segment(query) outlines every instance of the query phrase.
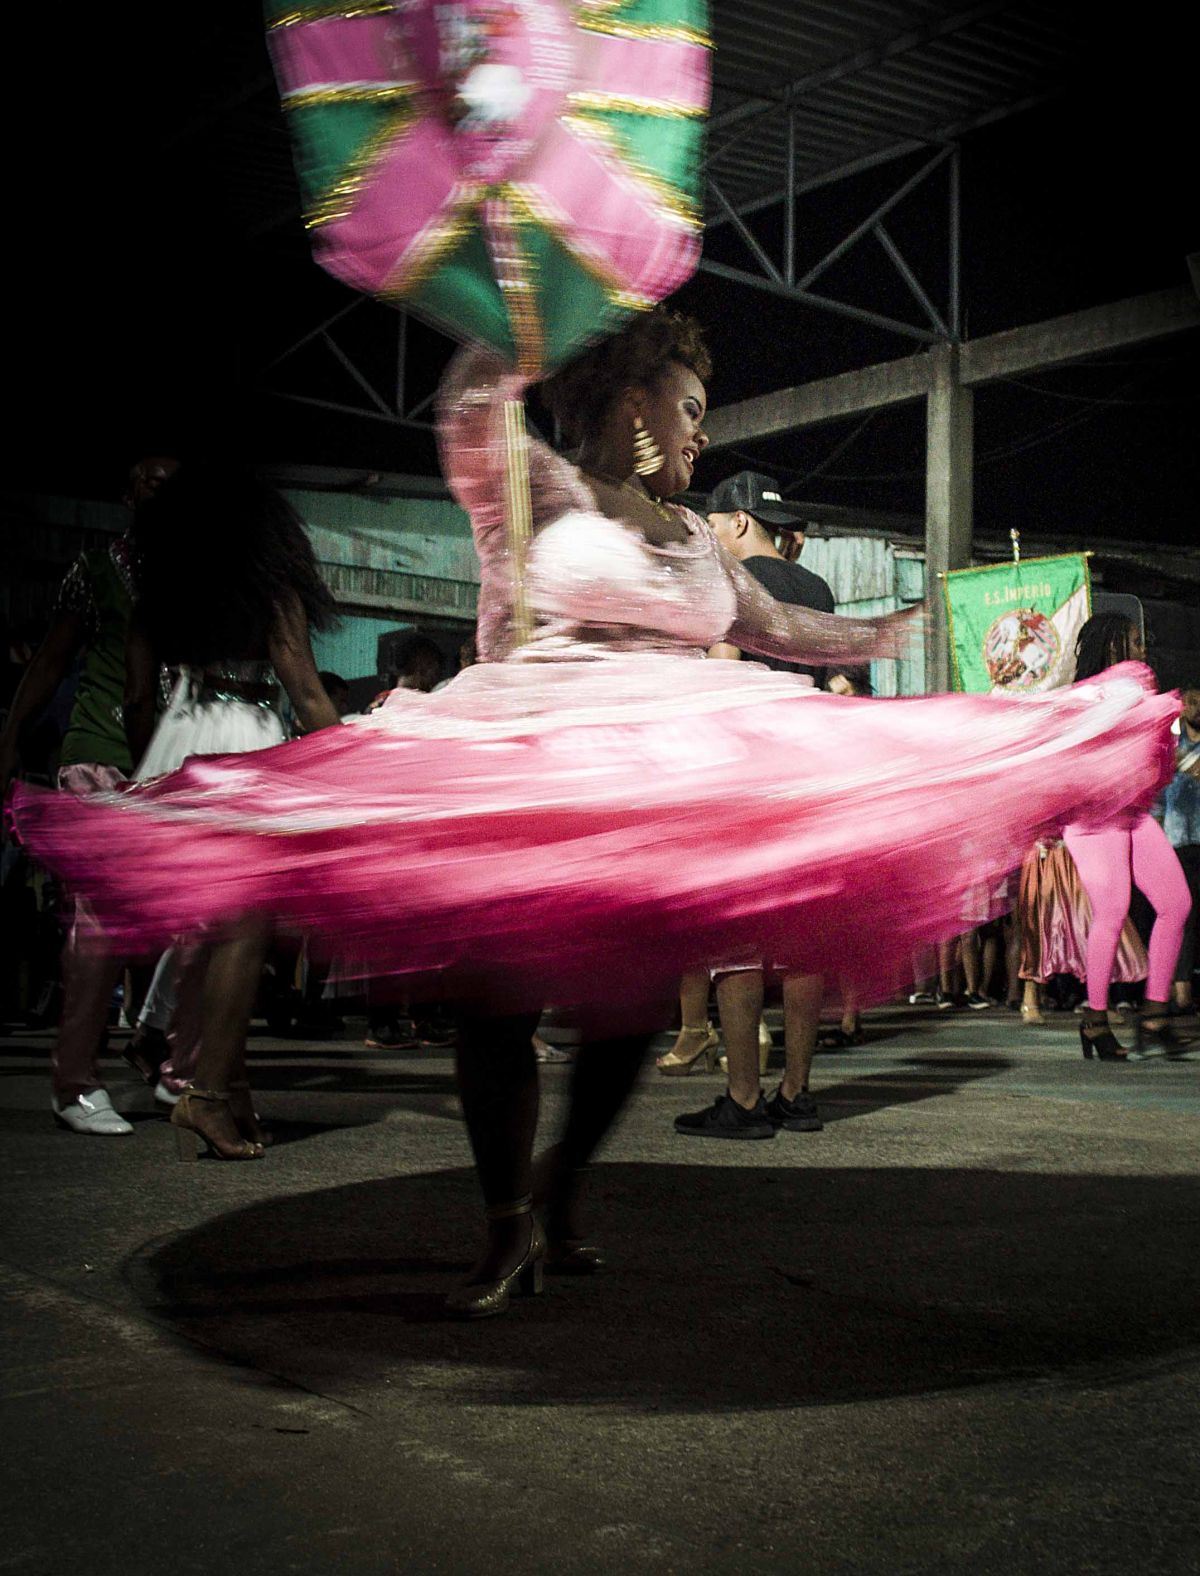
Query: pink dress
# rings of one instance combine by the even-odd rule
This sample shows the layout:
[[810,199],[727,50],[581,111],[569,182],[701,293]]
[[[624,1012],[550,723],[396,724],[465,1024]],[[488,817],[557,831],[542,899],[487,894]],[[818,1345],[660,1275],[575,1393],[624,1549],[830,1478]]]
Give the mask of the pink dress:
[[1129,663],[1086,685],[1025,701],[959,695],[886,701],[819,694],[788,673],[703,658],[705,647],[724,639],[747,651],[817,663],[863,659],[890,646],[877,621],[841,619],[777,603],[719,547],[705,522],[685,512],[687,542],[654,549],[632,530],[601,517],[580,473],[537,442],[529,453],[535,532],[526,575],[534,638],[513,651],[512,581],[503,523],[502,462],[496,436],[504,385],[477,356],[461,356],[441,400],[442,463],[454,492],[470,513],[481,563],[479,663],[431,696],[401,690],[371,716],[253,755],[200,757],[156,781],[82,799],[19,788],[11,810],[18,833],[38,857],[86,895],[122,952],[150,950],[183,933],[259,910],[425,989],[435,979],[449,995],[483,994],[494,1006],[611,1002],[671,988],[682,970],[704,960],[762,956],[831,976],[866,1001],[907,978],[913,946],[957,934],[968,895],[998,885],[1036,838],[1071,818],[1104,816],[1150,800],[1169,771],[1174,698],[1156,696],[1148,670]]
[[[1087,977],[1087,942],[1092,923],[1092,904],[1082,884],[1072,856],[1064,844],[1057,840],[1032,847],[1021,868],[1019,899],[1022,937],[1021,978],[1044,983],[1055,974],[1071,974],[1082,980]],[[1120,932],[1112,976],[1116,983],[1131,983],[1145,979],[1148,967],[1146,949],[1128,916]]]

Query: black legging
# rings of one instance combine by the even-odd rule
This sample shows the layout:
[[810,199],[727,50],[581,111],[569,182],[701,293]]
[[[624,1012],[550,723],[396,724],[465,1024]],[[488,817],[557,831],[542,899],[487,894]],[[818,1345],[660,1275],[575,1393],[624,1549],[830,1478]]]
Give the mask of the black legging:
[[[520,1199],[532,1191],[531,1157],[539,1110],[538,1069],[531,1041],[541,1015],[537,1012],[499,1017],[468,1011],[461,1019],[457,1057],[459,1091],[484,1200],[490,1208]],[[573,1065],[567,1120],[558,1149],[556,1170],[563,1196],[550,1204],[565,1213],[572,1179],[590,1158],[631,1094],[652,1035],[645,1033],[583,1042]]]

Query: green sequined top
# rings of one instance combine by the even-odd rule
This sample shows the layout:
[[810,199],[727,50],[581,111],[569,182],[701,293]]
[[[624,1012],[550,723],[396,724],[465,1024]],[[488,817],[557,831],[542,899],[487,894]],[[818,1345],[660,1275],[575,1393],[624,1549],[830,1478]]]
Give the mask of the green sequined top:
[[77,690],[61,752],[61,765],[88,763],[111,765],[128,774],[133,768],[123,722],[126,638],[133,604],[128,539],[122,536],[106,546],[83,551],[69,570],[58,593],[57,611],[81,613],[84,622],[85,646]]

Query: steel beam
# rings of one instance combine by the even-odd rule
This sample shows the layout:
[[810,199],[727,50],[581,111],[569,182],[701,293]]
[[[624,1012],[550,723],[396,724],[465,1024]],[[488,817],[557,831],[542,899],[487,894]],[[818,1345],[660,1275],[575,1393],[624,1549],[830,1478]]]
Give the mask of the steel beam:
[[872,227],[875,236],[927,317],[932,328],[944,339],[949,340],[951,336],[949,329],[889,233],[881,223]]
[[417,421],[411,418],[386,411],[378,411],[347,405],[343,403],[277,389],[268,389],[267,393],[276,397],[326,410],[361,418],[385,422],[395,426],[431,432],[431,424]]
[[948,227],[949,231],[948,284],[950,337],[956,342],[960,340],[962,335],[961,300],[961,150],[956,146],[952,155],[949,172],[949,204]]
[[372,401],[379,412],[386,416],[391,416],[393,411],[356,366],[351,359],[332,338],[326,331],[321,334],[322,341],[349,374]]
[[926,511],[926,589],[931,615],[931,647],[927,673],[931,693],[945,692],[951,688],[950,650],[941,578],[948,571],[966,567],[971,562],[973,530],[973,392],[962,385],[959,378],[959,346],[942,345],[927,354],[932,379],[927,398]]
[[[1181,287],[1115,303],[966,342],[960,348],[958,376],[964,387],[972,387],[1151,341],[1174,333],[1200,328],[1200,300],[1190,288]],[[705,422],[711,448],[740,444],[922,397],[931,388],[931,357],[926,352],[777,391],[711,411]]]
[[776,284],[784,284],[784,279],[760,243],[742,219],[736,213],[728,201],[719,185],[710,178],[707,184],[725,211],[744,242],[763,270],[764,274]]
[[835,261],[852,248],[857,241],[874,227],[923,181],[953,154],[953,148],[947,147],[937,153],[880,204],[840,242],[833,248],[798,281],[799,288],[806,288]]
[[1112,303],[963,343],[960,375],[964,385],[973,386],[1059,366],[1072,361],[1145,343],[1178,332],[1200,328],[1200,301],[1190,288],[1179,287]]
[[265,364],[262,370],[266,371],[283,361],[314,339],[320,336],[337,322],[351,313],[364,303],[367,297],[356,295],[324,320]]
[[794,302],[843,315],[904,336],[928,343],[935,343],[939,337],[933,332],[872,311],[825,297],[794,286],[709,260],[702,260],[699,266],[700,270],[728,280],[762,290]]
[[[969,132],[1010,117],[1044,102],[1053,95],[1047,91],[1028,95],[921,135],[907,138],[808,177],[795,186],[796,195],[802,195],[932,146],[953,143]],[[735,205],[737,213],[744,218],[784,200],[785,189],[778,188]],[[722,215],[707,220],[707,228],[714,229],[729,221]]]
[[781,390],[711,411],[704,424],[712,450],[864,413],[868,411],[924,397],[931,387],[930,357],[925,352],[908,357]]

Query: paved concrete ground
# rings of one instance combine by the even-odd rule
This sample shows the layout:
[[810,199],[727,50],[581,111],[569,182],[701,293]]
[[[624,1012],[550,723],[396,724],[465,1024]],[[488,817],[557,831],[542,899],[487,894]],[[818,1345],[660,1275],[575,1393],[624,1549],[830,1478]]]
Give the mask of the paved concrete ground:
[[[816,1064],[826,1130],[748,1145],[676,1138],[669,1119],[714,1097],[717,1078],[647,1079],[591,1177],[589,1215],[615,1262],[602,1280],[557,1283],[504,1318],[466,1327],[440,1318],[440,1295],[473,1254],[478,1211],[447,1053],[368,1053],[353,1035],[324,1046],[257,1039],[257,1087],[281,1140],[261,1164],[181,1166],[144,1089],[115,1061],[110,1087],[137,1127],[130,1139],[94,1140],[56,1132],[49,1119],[45,1035],[0,1042],[0,1129],[4,1137],[2,1432],[7,1484],[0,1516],[0,1569],[22,1573],[551,1572],[1185,1572],[1200,1564],[1196,1494],[1200,1405],[1200,1060],[1115,1066],[1082,1061],[1072,1018],[1035,1030],[1000,1012],[938,1016],[898,1010],[868,1018],[869,1043]],[[547,1067],[545,1123],[553,1126],[570,1069]]]

